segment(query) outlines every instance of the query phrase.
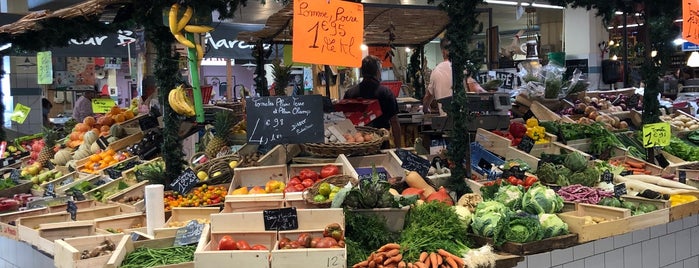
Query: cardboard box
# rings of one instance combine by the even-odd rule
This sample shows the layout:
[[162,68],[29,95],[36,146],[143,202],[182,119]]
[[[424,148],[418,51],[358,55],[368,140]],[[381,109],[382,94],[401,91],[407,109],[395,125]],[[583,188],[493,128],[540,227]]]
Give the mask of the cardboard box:
[[106,240],[109,240],[116,245],[124,235],[122,234],[107,234],[103,235],[98,235],[83,237],[70,238],[55,240],[54,261],[54,265],[58,268],[81,268],[104,267],[111,255],[111,254],[85,259],[81,259],[81,253],[85,250],[91,251]]
[[334,105],[335,111],[342,112],[345,114],[346,118],[351,120],[353,124],[360,126],[364,126],[372,121],[382,115],[381,107],[378,100],[372,99],[343,99]]

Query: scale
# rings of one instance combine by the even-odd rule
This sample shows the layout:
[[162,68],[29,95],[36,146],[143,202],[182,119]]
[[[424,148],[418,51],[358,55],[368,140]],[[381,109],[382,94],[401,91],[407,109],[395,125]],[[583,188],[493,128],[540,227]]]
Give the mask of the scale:
[[[503,129],[508,127],[510,122],[510,110],[512,106],[511,96],[507,93],[467,93],[468,104],[472,119],[470,123],[467,127],[468,131],[475,132],[479,127],[487,130]],[[447,112],[447,116],[440,116],[432,117],[432,129],[445,132],[453,130],[453,118],[448,114],[451,109],[452,97],[449,97],[439,100],[443,108]]]

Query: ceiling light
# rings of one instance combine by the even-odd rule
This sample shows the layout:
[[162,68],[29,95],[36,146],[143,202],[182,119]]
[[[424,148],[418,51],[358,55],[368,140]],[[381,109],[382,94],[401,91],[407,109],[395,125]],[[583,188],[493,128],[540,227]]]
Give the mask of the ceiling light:
[[12,47],[12,43],[7,43],[1,46],[0,47],[0,51],[3,51]]
[[365,51],[369,50],[368,49],[368,46],[365,44],[361,44],[360,46],[360,50]]
[[[628,24],[627,27],[628,28],[643,26],[645,24]],[[608,29],[614,29],[612,28],[622,29],[623,27],[623,25],[619,25],[621,26],[612,27],[608,27]]]
[[405,47],[405,49],[406,53],[410,53],[411,51],[410,47]]
[[657,50],[653,50],[651,53],[651,57],[653,58],[657,56],[658,52]]
[[[485,0],[486,3],[493,4],[511,5],[516,6],[520,4],[517,2],[508,1],[492,0]],[[522,3],[525,4],[527,3]]]
[[677,39],[673,40],[673,44],[677,46],[681,45],[685,42],[687,41],[682,38],[675,38]]
[[608,44],[610,45],[608,46],[613,46],[615,44],[614,40],[610,40]]
[[245,64],[240,65],[243,67],[247,69],[247,70],[251,70],[256,67],[257,67],[257,65],[253,63],[249,62]]
[[617,55],[613,55],[611,59],[615,61],[618,60],[618,59]]
[[690,55],[687,62],[687,66],[692,67],[699,67],[699,52],[695,51],[693,51]]
[[532,3],[532,6],[535,7],[541,8],[556,9],[564,9],[566,8],[562,6],[558,6],[545,4]]

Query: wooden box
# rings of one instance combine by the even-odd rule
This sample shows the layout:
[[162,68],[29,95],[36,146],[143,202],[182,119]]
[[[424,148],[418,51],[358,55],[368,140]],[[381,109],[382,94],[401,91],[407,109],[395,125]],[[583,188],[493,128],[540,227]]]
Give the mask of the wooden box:
[[166,222],[164,226],[160,228],[154,228],[154,238],[161,238],[175,236],[177,229],[186,225],[190,220],[203,220],[207,223],[210,223],[211,215],[219,213],[220,209],[217,207],[176,207],[172,209],[170,218]]
[[0,235],[14,240],[18,240],[18,229],[16,221],[20,218],[32,216],[43,215],[48,213],[48,208],[44,207],[43,208],[39,208],[9,213],[3,214],[0,215],[0,228],[1,230]]
[[544,153],[557,155],[561,153],[561,150],[566,151],[569,153],[576,151],[580,153],[589,160],[591,157],[589,154],[585,153],[566,145],[556,142],[551,142],[546,144],[540,144],[543,146],[533,148],[530,153],[526,153],[514,147],[510,147],[505,158],[508,159],[519,159],[523,161],[529,165],[531,169],[531,172],[533,172],[537,169],[540,156]]
[[82,179],[88,179],[97,175],[90,174],[79,172],[70,172],[56,179],[50,181],[41,186],[44,190],[49,184],[54,184],[54,191],[58,194],[63,194],[67,188],[71,187],[66,187]]
[[55,247],[54,240],[76,237],[90,236],[95,234],[95,229],[94,222],[90,220],[84,221],[71,221],[52,223],[45,223],[39,224],[39,228],[37,229],[38,235],[27,242],[35,246],[40,250],[49,254],[53,255]]
[[83,174],[87,174],[87,176],[79,179],[71,183],[65,185],[61,187],[56,187],[56,194],[60,195],[64,195],[67,190],[85,181],[89,182],[94,186],[97,181],[102,180],[108,182],[113,180],[110,178],[98,175],[93,174],[81,173]]
[[[130,185],[135,183],[137,182],[136,173],[136,167],[133,167],[133,168],[122,171],[122,177],[125,181],[129,182]],[[158,157],[151,160],[146,161],[136,166],[143,165],[153,163],[158,161],[163,162],[163,161],[162,157]]]
[[[498,135],[488,130],[478,128],[476,133],[475,140],[477,142],[487,150],[499,156],[505,157],[511,145],[511,140],[504,137]],[[552,142],[557,140],[557,136],[546,133],[546,137]],[[535,144],[533,149],[545,147],[546,144]]]
[[[292,249],[280,249],[275,247],[272,251],[271,256],[271,267],[290,267],[295,264],[303,263],[305,268],[312,268],[343,267],[346,263],[346,248],[314,248]],[[297,209],[297,215],[299,226],[298,230],[288,231],[280,231],[279,234],[280,239],[286,237],[295,241],[300,233],[310,233],[312,237],[317,237],[322,236],[322,232],[327,225],[333,223],[338,223],[345,230],[344,217],[342,209]]]
[[[689,118],[689,121],[695,124],[699,124],[699,119],[681,110],[677,109],[674,113],[664,116],[659,116],[661,121],[671,123],[675,117],[683,116]],[[671,124],[671,128],[673,133],[676,135],[679,133],[684,132],[686,133],[692,130],[685,130],[680,126],[678,126]]]
[[[143,181],[136,184],[129,186],[129,188],[123,190],[113,195],[108,198],[108,203],[112,204],[116,204],[120,205],[123,212],[140,212],[145,211],[145,188],[148,184],[148,181]],[[128,198],[138,198],[141,200],[134,202],[127,203],[124,201]]]
[[147,223],[145,214],[136,212],[138,213],[134,213],[124,214],[100,218],[94,220],[95,226],[97,232],[106,234],[113,233],[118,233],[129,234],[133,231],[140,231],[145,232]]
[[225,213],[238,212],[248,212],[259,211],[284,207],[285,201],[283,198],[283,194],[252,194],[248,195],[226,195],[222,211]]
[[85,250],[91,251],[106,240],[109,240],[116,245],[124,235],[122,234],[108,234],[104,235],[97,235],[85,237],[81,237],[61,239],[53,241],[55,245],[54,254],[54,265],[58,268],[83,268],[104,267],[111,255],[111,254],[85,259],[81,259],[81,252]]
[[404,169],[401,166],[398,159],[391,154],[387,153],[383,153],[381,154],[353,157],[347,157],[343,155],[338,156],[338,162],[342,163],[347,167],[349,167],[349,175],[355,178],[359,179],[361,173],[359,171],[370,171],[373,163],[378,168],[384,168],[388,174],[388,178],[393,177],[404,177],[406,173]]
[[385,208],[363,209],[352,209],[351,211],[356,213],[365,214],[372,214],[384,218],[386,225],[387,229],[393,232],[399,232],[403,230],[405,222],[406,216],[411,206],[406,206],[401,208]]
[[[691,202],[683,204],[670,207],[669,221],[673,221],[681,219],[690,216],[694,215],[699,214],[699,199]],[[699,193],[695,192],[690,194],[699,197]],[[689,178],[687,181],[689,182]],[[686,193],[689,194],[691,193]]]
[[618,156],[610,158],[610,161],[615,160],[621,161],[623,163],[628,160],[645,164],[645,170],[649,171],[651,173],[648,175],[654,175],[659,176],[663,174],[663,168],[654,164],[650,163],[647,162],[641,159],[636,158],[629,155],[624,155],[626,156]]
[[[195,252],[195,267],[201,267],[203,268],[214,267],[218,264],[225,263],[235,263],[237,267],[251,267],[268,268],[270,264],[270,250],[274,248],[277,236],[277,231],[265,231],[262,211],[257,212],[224,213],[211,215],[211,223],[210,234],[205,237],[202,235],[203,247]],[[268,250],[234,250],[218,251],[218,241],[225,235],[231,235],[236,241],[245,240],[251,245],[260,244],[268,248]]]
[[[91,190],[84,193],[86,198],[93,199],[100,202],[107,203],[110,197],[115,195],[128,188],[128,185],[126,185],[122,178],[119,178],[99,186]],[[127,187],[119,190],[120,185]],[[99,193],[102,193],[100,198]]]
[[[298,175],[301,170],[307,168],[313,170],[319,174],[322,168],[327,165],[333,165],[338,167],[340,174],[351,175],[351,168],[346,166],[341,161],[340,163],[336,158],[336,162],[331,163],[313,164],[289,164],[289,179],[293,178],[293,177]],[[310,208],[314,208],[317,207],[307,203],[304,199],[301,192],[290,192],[285,195],[285,207]]]
[[19,180],[19,184],[15,186],[1,190],[0,191],[0,197],[7,197],[11,198],[16,194],[30,193],[32,186],[33,186],[33,182],[28,180]]
[[[74,203],[78,209],[79,211],[83,209],[87,209],[96,207],[97,203],[96,201],[92,200],[84,200],[82,201],[75,201]],[[51,206],[48,207],[49,213],[65,212],[67,208],[67,203],[63,203],[63,204]]]
[[[502,252],[517,255],[529,255],[552,251],[553,250],[567,248],[575,245],[578,241],[578,235],[572,232],[571,234],[563,235],[526,243],[506,242],[499,246],[495,246],[495,248]],[[469,236],[479,247],[487,244],[494,245],[493,239],[488,237],[479,236],[474,234],[469,234]]]
[[[276,145],[269,151],[265,154],[261,156],[258,160],[256,164],[260,166],[285,165],[291,161],[291,159],[301,153],[301,147],[297,144],[290,144],[286,145]],[[240,154],[252,154],[258,151],[259,145],[247,143],[237,152]]]
[[144,136],[143,132],[139,131],[137,131],[123,138],[109,144],[107,148],[112,149],[115,151],[119,151],[142,140]]
[[[175,239],[175,237],[170,237],[157,239],[138,241],[133,241],[130,236],[123,236],[121,240],[117,243],[117,248],[107,262],[104,267],[109,268],[113,268],[120,267],[126,256],[137,248],[143,247],[150,248],[164,248],[173,247]],[[157,266],[153,267],[168,268],[194,268],[194,261],[177,264]],[[201,241],[200,244],[196,246],[201,247]],[[222,265],[221,263],[216,265]],[[205,227],[205,229],[209,227]]]
[[[588,205],[579,203],[575,211],[560,213],[558,215],[568,226],[569,232],[578,234],[578,243],[582,243],[612,236],[623,234],[628,232],[627,219],[631,213],[628,209],[623,209],[619,208]],[[585,216],[594,217],[601,217],[606,219],[607,221],[595,224],[586,224]]]
[[622,196],[622,200],[626,202],[632,202],[637,204],[641,203],[652,204],[656,206],[658,210],[651,212],[639,215],[632,216],[628,218],[628,232],[634,231],[657,225],[664,224],[668,223],[670,218],[670,206],[669,202],[665,200],[661,200],[649,199],[632,196]]
[[246,187],[250,188],[257,186],[264,188],[266,183],[270,180],[277,180],[286,184],[288,180],[287,165],[275,165],[273,166],[250,167],[244,168],[236,168],[226,199],[224,206],[224,212],[231,212],[254,211],[270,208],[278,208],[283,207],[284,193],[251,194],[243,195],[231,195],[232,192],[240,187]]
[[[115,163],[111,165],[105,166],[104,168],[94,169],[93,174],[97,174],[100,175],[102,174],[104,169],[110,168],[125,162],[138,160],[138,156],[132,156],[120,161]],[[83,168],[85,164],[89,159],[89,157],[76,161],[76,170],[81,171],[83,171]]]

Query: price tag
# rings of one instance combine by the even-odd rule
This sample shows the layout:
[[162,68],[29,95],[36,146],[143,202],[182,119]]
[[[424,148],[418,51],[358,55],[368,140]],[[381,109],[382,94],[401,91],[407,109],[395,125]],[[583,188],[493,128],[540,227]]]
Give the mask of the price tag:
[[522,117],[525,122],[527,122],[525,121],[531,118],[536,118],[533,112],[531,111],[533,110],[529,110],[523,115],[524,116]]
[[17,169],[13,169],[10,174],[10,179],[16,184],[20,184],[21,175],[21,171]]
[[23,124],[26,119],[31,111],[31,107],[26,106],[20,103],[17,103],[14,109],[14,112],[12,113],[10,118],[11,120],[20,124]]
[[298,229],[298,223],[297,212],[295,207],[290,207],[286,208],[274,209],[267,210],[263,210],[263,219],[265,227],[265,230],[269,231],[278,230],[293,230]]
[[620,175],[621,176],[633,175],[632,174],[634,173],[631,171],[625,170],[621,172]]
[[601,181],[604,182],[609,183],[613,183],[613,175],[609,170],[605,170],[601,175]]
[[42,52],[37,52],[37,84],[46,85],[53,84],[52,53],[51,51],[44,51]]
[[110,112],[112,107],[116,106],[116,104],[114,100],[110,98],[93,98],[92,101],[92,105],[93,113],[108,113]]
[[[371,180],[372,178],[372,169],[370,168],[355,168],[355,172],[356,171],[358,175],[358,179],[361,181],[367,179]],[[379,180],[385,180],[387,181],[389,177],[388,173],[384,167],[376,167],[377,175],[378,173]]]
[[402,162],[401,167],[407,170],[411,171],[415,171],[420,174],[424,178],[426,178],[430,167],[430,161],[413,153],[403,149],[397,148],[395,151],[396,154],[401,161]]
[[74,202],[72,201],[67,201],[67,206],[66,211],[70,214],[71,220],[76,221],[77,210],[78,208]]
[[187,168],[180,176],[178,176],[175,180],[171,182],[170,187],[175,191],[183,195],[187,193],[194,188],[199,181],[199,179],[191,168]]
[[659,166],[660,166],[663,168],[665,168],[670,165],[670,164],[666,158],[665,158],[663,154],[659,154],[655,155],[655,158]]
[[361,67],[362,53],[360,46],[363,42],[364,28],[364,12],[362,3],[353,3],[345,1],[321,1],[300,0],[294,1],[293,22],[293,39],[292,56],[294,62],[313,63],[313,64],[357,67]]
[[535,141],[531,138],[528,136],[524,136],[521,141],[517,147],[518,149],[523,151],[527,153],[530,153],[535,144]]
[[645,148],[649,148],[659,146],[666,146],[670,144],[671,132],[670,124],[666,122],[660,122],[662,123],[647,124],[643,125],[643,144]]
[[132,241],[137,241],[141,238],[140,234],[136,233],[137,232],[132,232],[130,237]]
[[86,199],[82,191],[75,189],[73,189],[72,192],[73,199],[77,201],[82,201]]
[[614,193],[615,197],[619,197],[627,194],[627,189],[626,191],[625,183],[621,183],[614,186]]
[[186,226],[182,227],[177,230],[174,242],[174,246],[181,246],[193,244],[198,242],[204,228],[204,224],[200,224],[195,220],[191,220]]
[[48,183],[44,191],[44,197],[50,196],[55,198],[56,196],[55,192],[55,188],[54,183]]
[[679,182],[681,183],[685,183],[686,185],[686,171],[682,170],[678,172],[679,178]]

